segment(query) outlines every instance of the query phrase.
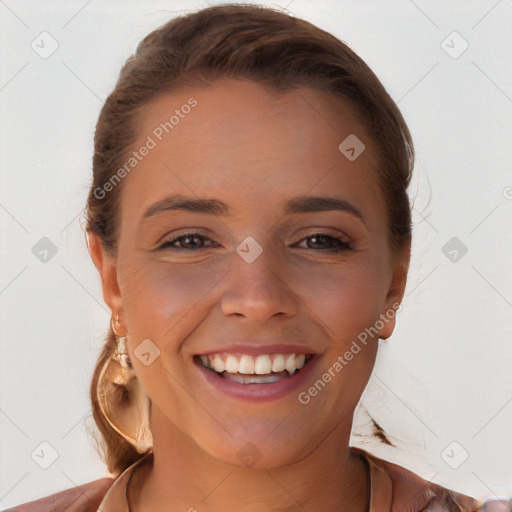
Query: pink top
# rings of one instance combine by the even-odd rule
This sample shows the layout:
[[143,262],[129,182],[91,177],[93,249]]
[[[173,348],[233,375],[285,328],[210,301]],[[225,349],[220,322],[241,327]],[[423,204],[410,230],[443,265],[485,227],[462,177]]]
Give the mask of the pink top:
[[[361,455],[367,460],[370,468],[371,487],[370,508],[369,512],[414,512],[441,511],[456,512],[477,512],[482,504],[473,498],[460,494],[427,481],[405,468],[376,457],[358,448],[351,448],[352,451]],[[146,464],[152,464],[153,453],[149,452],[115,478],[104,478],[3,511],[6,512],[129,512],[127,498],[127,487],[134,470]]]

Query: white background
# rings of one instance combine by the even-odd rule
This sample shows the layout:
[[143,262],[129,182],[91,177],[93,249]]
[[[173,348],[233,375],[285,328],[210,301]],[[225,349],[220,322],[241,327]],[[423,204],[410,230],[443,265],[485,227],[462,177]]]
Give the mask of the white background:
[[[381,344],[377,367],[362,402],[398,447],[392,448],[354,435],[353,442],[441,484],[475,496],[512,495],[512,168],[511,164],[512,74],[512,1],[369,1],[287,0],[281,6],[343,39],[370,65],[399,106],[411,130],[417,153],[416,175],[410,191],[414,204],[413,259],[406,296],[394,336]],[[2,349],[0,423],[1,461],[0,504],[3,509],[102,477],[107,472],[87,435],[87,425],[92,426],[88,392],[94,364],[111,318],[102,298],[99,278],[89,258],[80,222],[90,182],[93,131],[102,103],[114,85],[121,66],[143,36],[175,15],[209,5],[204,1],[58,1],[34,2],[2,0],[0,4],[2,51],[0,82],[2,186],[0,200],[0,219],[2,227],[0,293]],[[59,455],[49,469],[42,469],[30,455],[45,440]],[[30,46],[45,30],[59,43],[56,51],[44,60]],[[42,237],[49,237],[58,252],[44,264],[31,251]],[[468,251],[454,263],[443,252],[443,247],[455,236]],[[362,407],[356,416],[355,431],[363,433],[367,418]],[[470,46],[455,59],[442,48],[443,39],[456,55],[464,43],[455,30]]]

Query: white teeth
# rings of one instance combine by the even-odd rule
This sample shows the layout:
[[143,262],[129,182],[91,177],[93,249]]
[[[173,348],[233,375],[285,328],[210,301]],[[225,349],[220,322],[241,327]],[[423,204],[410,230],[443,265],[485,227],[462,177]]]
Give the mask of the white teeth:
[[297,368],[296,359],[294,354],[291,354],[286,357],[285,363],[285,367],[288,372],[291,376],[292,375],[294,374]]
[[212,369],[218,373],[252,375],[267,375],[280,373],[285,370],[291,375],[304,366],[306,362],[306,354],[263,354],[256,356],[246,354],[240,355],[219,353],[217,354],[208,356],[204,355],[198,356],[205,367]]
[[255,372],[255,363],[254,358],[248,355],[243,355],[240,359],[238,370],[239,373],[244,374],[254,374]]
[[268,384],[280,381],[287,378],[287,376],[283,375],[270,374],[265,376],[261,375],[257,375],[229,374],[224,374],[224,379],[231,380],[240,384]]
[[238,371],[239,366],[238,361],[236,357],[232,355],[229,355],[226,360],[225,363],[225,370],[230,373],[237,373]]
[[271,373],[272,369],[272,363],[269,355],[261,355],[256,358],[255,362],[254,373],[261,375]]
[[285,356],[281,354],[277,354],[279,355],[275,356],[274,360],[272,364],[272,372],[276,372],[275,373],[284,371],[285,369]]
[[225,369],[225,364],[221,357],[217,355],[213,358],[211,365],[207,365],[208,367],[212,367],[216,372],[221,373],[226,370]]

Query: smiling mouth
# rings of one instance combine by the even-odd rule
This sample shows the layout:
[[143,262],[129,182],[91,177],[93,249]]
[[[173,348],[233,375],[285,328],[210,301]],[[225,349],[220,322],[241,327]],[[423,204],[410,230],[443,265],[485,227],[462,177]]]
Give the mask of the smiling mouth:
[[247,354],[235,354],[224,353],[220,354],[212,354],[196,356],[202,365],[222,378],[236,382],[240,384],[268,384],[277,382],[288,378],[299,373],[306,364],[313,358],[313,354],[262,354],[255,356]]

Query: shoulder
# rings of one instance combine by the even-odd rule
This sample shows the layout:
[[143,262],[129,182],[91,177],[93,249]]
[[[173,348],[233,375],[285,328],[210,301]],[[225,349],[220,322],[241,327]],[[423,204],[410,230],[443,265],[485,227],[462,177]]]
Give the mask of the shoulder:
[[428,481],[404,467],[376,457],[366,451],[356,448],[351,448],[351,450],[365,457],[371,467],[372,476],[376,481],[372,483],[372,491],[379,495],[388,494],[386,501],[390,503],[390,512],[421,512],[425,510],[442,510],[458,512],[477,512],[482,503],[477,500],[468,496],[443,487]]
[[4,512],[90,512],[96,512],[104,496],[115,480],[114,478],[103,478],[78,486],[29,502],[4,510]]

